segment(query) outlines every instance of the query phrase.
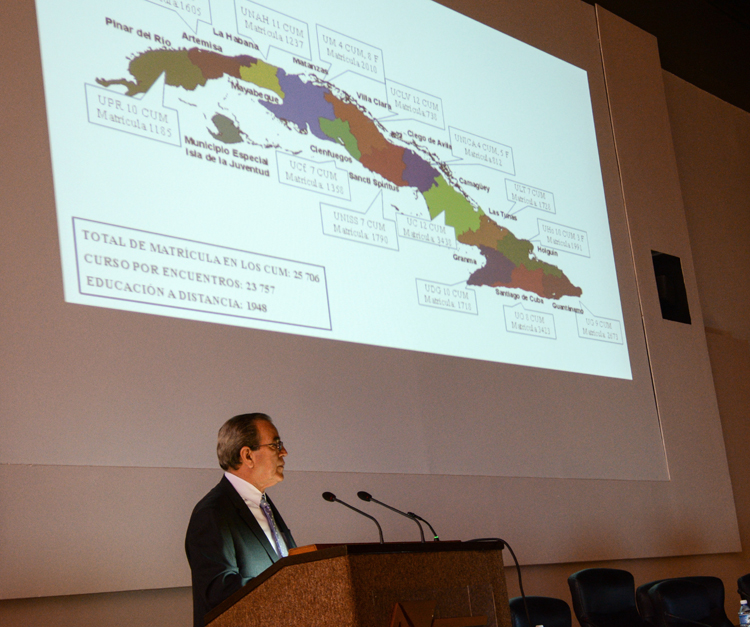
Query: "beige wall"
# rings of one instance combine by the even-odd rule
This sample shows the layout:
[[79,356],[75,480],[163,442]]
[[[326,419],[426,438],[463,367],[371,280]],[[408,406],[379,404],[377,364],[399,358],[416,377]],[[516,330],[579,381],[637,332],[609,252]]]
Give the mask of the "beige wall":
[[130,627],[189,627],[192,623],[192,605],[190,587],[160,590],[134,591],[127,592],[13,600],[0,602],[0,624],[6,627],[24,626],[29,627],[91,627],[104,625]]
[[[291,451],[289,479],[273,495],[294,526],[298,543],[371,540],[366,520],[337,515],[319,496],[325,489],[344,495],[364,488],[427,514],[446,539],[501,535],[512,539],[524,563],[541,564],[736,551],[740,545],[721,427],[698,300],[655,40],[633,26],[617,38],[609,62],[636,53],[649,81],[628,80],[629,72],[618,71],[621,101],[635,96],[629,85],[654,88],[636,102],[651,123],[647,131],[618,114],[616,153],[594,8],[577,0],[444,0],[448,5],[587,71],[625,325],[636,387],[615,388],[612,379],[512,367],[424,358],[387,350],[161,317],[65,303],[61,290],[59,253],[33,1],[12,2],[0,47],[13,62],[3,69],[8,94],[0,121],[0,135],[14,151],[0,151],[4,227],[0,232],[0,299],[14,306],[2,309],[0,340],[5,359],[0,385],[0,491],[5,510],[0,531],[0,598],[13,599],[188,586],[190,581],[181,536],[191,507],[217,475],[210,444],[215,436],[215,417],[237,414],[251,404],[283,418],[285,439],[305,443]],[[663,439],[671,479],[627,481],[569,474],[562,464],[540,478],[538,464],[543,441],[572,467],[592,461],[608,472],[647,448],[636,423],[648,415],[651,446]],[[651,268],[650,247],[680,255],[689,271],[686,282],[697,323],[678,326],[662,321]],[[509,474],[464,477],[451,452],[459,449],[478,459],[518,461]],[[388,472],[388,460],[410,459],[427,450],[447,465],[419,474]],[[661,229],[630,245],[628,230],[630,216],[653,216],[653,204],[661,208]],[[379,430],[382,414],[412,425],[415,414],[429,418],[430,437]],[[626,186],[620,186],[617,158],[626,146],[647,147],[649,168],[636,158]],[[411,539],[414,532],[395,518],[382,520],[387,539]],[[376,467],[365,464],[358,452],[380,436]],[[356,449],[320,433],[355,433]],[[629,194],[631,190],[660,190],[658,203]],[[660,400],[661,433],[655,416],[650,371]],[[451,381],[440,390],[451,405],[422,382]],[[111,193],[104,202],[135,202],[129,194]],[[457,416],[480,416],[469,434]],[[644,404],[637,407],[622,402],[624,389]],[[616,404],[605,409],[595,397],[601,391]],[[660,357],[647,363],[644,325],[649,332],[649,352]],[[54,79],[72,86],[72,76],[61,71]],[[499,436],[506,449],[495,448],[486,435]],[[644,278],[640,302],[634,266]],[[483,447],[454,445],[467,436]],[[48,93],[53,111],[58,111],[53,90]],[[75,153],[64,160],[76,168]],[[621,524],[636,509],[641,515]]]
[[[750,406],[750,318],[745,311],[750,303],[750,255],[746,243],[750,238],[750,115],[723,102],[665,72],[666,95],[697,278],[707,330],[707,337],[743,548],[742,553],[624,561],[589,564],[583,563],[523,567],[525,593],[560,597],[570,601],[566,578],[573,571],[595,565],[629,569],[639,584],[662,577],[708,573],[723,578],[727,593],[726,609],[731,619],[737,608],[736,578],[750,571],[750,458],[746,452],[750,446],[747,411]],[[108,624],[135,627],[158,624],[162,627],[189,626],[191,613],[189,589],[178,589],[7,601],[0,602],[0,624],[31,627],[54,624],[60,627]],[[514,571],[507,572],[510,595],[519,593]]]
[[[747,452],[750,442],[748,411],[750,404],[750,316],[746,313],[750,302],[750,251],[746,244],[750,236],[750,114],[728,104],[665,72],[664,78],[670,121],[703,315],[707,326],[706,333],[743,549],[740,553],[669,558],[524,567],[523,573],[525,593],[562,597],[570,602],[566,579],[573,572],[590,566],[623,568],[633,572],[637,585],[659,578],[689,575],[714,575],[722,578],[725,584],[727,613],[732,620],[740,604],[735,590],[737,577],[750,572],[750,460]],[[508,571],[509,594],[519,594],[514,572]]]
[[[637,585],[656,578],[692,574],[713,574],[723,578],[727,591],[727,612],[735,612],[739,600],[734,592],[736,577],[750,571],[750,511],[747,484],[750,473],[750,463],[745,452],[750,440],[746,426],[746,408],[750,405],[746,382],[750,379],[750,317],[746,314],[750,298],[750,255],[746,243],[750,234],[750,213],[747,209],[750,187],[750,115],[718,100],[669,74],[664,75],[666,96],[697,281],[707,331],[707,338],[743,548],[743,553],[608,562],[595,564],[625,568],[634,573]],[[189,625],[191,613],[189,588],[170,589],[8,601],[0,601],[0,625],[129,625]],[[559,597],[570,600],[565,579],[570,573],[593,564],[580,563],[524,567],[525,592]],[[509,593],[518,593],[514,573],[508,570]],[[667,536],[673,531],[667,528],[662,531]]]

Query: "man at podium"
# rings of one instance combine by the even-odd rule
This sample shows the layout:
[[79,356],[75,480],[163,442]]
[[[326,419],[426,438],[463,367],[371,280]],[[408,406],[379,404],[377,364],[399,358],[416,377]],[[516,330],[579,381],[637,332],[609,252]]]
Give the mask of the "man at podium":
[[279,559],[287,555],[287,549],[296,546],[289,530],[273,504],[266,495],[266,490],[284,479],[284,462],[287,452],[270,417],[259,412],[234,416],[219,429],[217,451],[220,466],[226,472],[221,480],[194,508],[187,530],[185,547],[192,574],[192,587],[195,627],[203,627],[205,614]]

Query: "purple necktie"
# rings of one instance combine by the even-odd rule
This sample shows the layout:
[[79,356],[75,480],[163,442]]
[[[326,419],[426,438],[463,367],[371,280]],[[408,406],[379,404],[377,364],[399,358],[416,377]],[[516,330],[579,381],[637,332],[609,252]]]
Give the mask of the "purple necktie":
[[264,493],[260,502],[260,507],[268,522],[274,542],[277,555],[284,557],[288,556],[288,552],[286,551],[285,546],[281,539],[281,536],[275,521],[269,504],[266,499],[266,495]]

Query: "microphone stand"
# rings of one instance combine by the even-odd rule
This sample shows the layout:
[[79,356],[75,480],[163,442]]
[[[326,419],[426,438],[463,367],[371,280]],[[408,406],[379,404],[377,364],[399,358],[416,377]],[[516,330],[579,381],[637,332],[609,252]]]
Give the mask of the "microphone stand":
[[428,521],[423,518],[412,512],[407,512],[408,515],[415,519],[424,522],[428,526],[431,531],[433,535],[433,541],[440,541],[439,537],[432,526]]
[[357,492],[357,495],[361,500],[375,502],[415,522],[418,527],[420,532],[421,542],[424,543],[425,539],[423,529],[416,516],[412,514],[408,514],[377,500],[368,493],[363,491]]
[[333,502],[337,502],[362,515],[372,520],[376,525],[378,529],[379,535],[379,540],[380,544],[384,544],[382,529],[378,521],[372,516],[357,508],[352,506],[347,503],[342,501],[336,497],[333,493],[329,492],[325,492],[321,495],[326,501]]

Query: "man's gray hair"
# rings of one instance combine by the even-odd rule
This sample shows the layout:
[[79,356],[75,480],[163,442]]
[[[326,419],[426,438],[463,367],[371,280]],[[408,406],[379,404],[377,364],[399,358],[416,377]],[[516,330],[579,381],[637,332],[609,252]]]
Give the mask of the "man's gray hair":
[[272,424],[272,420],[268,415],[261,413],[250,413],[235,416],[223,424],[218,433],[217,454],[220,466],[223,470],[238,469],[241,465],[240,451],[244,447],[248,447],[254,451],[260,448],[260,438],[256,422],[263,420]]

